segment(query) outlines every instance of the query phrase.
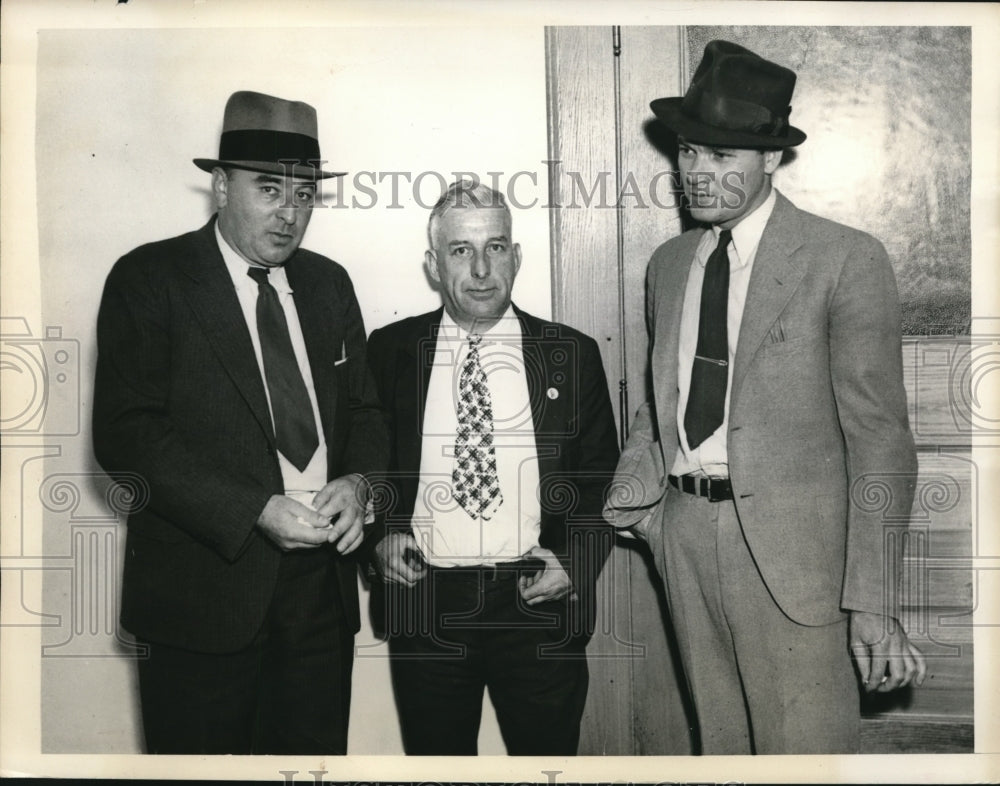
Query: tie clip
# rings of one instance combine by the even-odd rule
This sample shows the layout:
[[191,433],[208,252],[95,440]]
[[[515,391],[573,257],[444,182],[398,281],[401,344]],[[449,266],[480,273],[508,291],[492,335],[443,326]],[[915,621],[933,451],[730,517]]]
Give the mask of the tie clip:
[[696,354],[694,357],[696,359],[712,363],[723,367],[728,366],[728,361],[712,358],[701,356]]

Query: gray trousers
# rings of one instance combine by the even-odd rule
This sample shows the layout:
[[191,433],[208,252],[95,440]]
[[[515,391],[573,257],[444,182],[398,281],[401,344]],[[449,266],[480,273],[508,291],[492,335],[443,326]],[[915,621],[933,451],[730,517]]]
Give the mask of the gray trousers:
[[859,688],[849,651],[847,618],[826,626],[804,626],[789,619],[772,599],[747,546],[733,501],[714,502],[670,488],[647,533],[658,571],[665,581],[669,606],[687,680],[697,715],[703,755],[857,753],[860,733]]

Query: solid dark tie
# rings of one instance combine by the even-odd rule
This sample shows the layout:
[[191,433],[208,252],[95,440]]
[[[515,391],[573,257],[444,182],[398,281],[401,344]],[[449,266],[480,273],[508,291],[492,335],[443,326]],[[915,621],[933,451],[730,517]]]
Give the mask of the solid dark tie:
[[455,447],[455,462],[452,479],[454,500],[472,517],[490,520],[503,501],[498,477],[493,433],[494,429],[491,397],[478,352],[482,335],[470,335],[469,340],[470,347],[460,373],[458,405],[457,409],[458,423]]
[[684,422],[689,448],[695,449],[723,423],[728,375],[728,347],[727,324],[729,272],[728,246],[731,240],[731,231],[725,230],[720,233],[718,244],[706,264],[701,294],[698,337]]
[[299,471],[304,471],[315,453],[319,443],[312,406],[293,349],[284,312],[277,293],[268,281],[269,269],[250,266],[247,273],[258,285],[258,298],[256,307],[257,325],[263,359],[265,378],[270,397],[277,448]]

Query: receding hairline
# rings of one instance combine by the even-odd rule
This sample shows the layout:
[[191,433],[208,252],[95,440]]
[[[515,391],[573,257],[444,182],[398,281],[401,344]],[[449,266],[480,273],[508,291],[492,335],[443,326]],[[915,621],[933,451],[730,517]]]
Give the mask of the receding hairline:
[[441,220],[454,209],[489,209],[503,210],[508,228],[508,238],[511,233],[512,223],[512,214],[502,193],[480,182],[461,180],[451,184],[433,206],[428,222],[428,241],[431,249],[436,247],[436,236]]

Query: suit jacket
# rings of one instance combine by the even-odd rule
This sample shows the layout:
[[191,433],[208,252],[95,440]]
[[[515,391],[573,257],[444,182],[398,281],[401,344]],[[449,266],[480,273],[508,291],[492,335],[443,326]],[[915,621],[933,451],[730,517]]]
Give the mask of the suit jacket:
[[[788,617],[805,624],[825,624],[842,618],[842,610],[885,611],[886,523],[904,523],[912,505],[916,463],[902,374],[900,311],[894,275],[884,247],[872,236],[799,210],[779,193],[754,260],[734,363],[727,445],[734,500],[749,547],[773,597]],[[704,229],[693,229],[663,244],[652,256],[647,275],[647,309],[650,326],[653,397],[638,412],[619,466],[617,484],[623,491],[605,513],[616,526],[627,526],[655,513],[678,448],[678,336],[688,272]]]
[[[604,371],[596,341],[567,326],[538,319],[514,307],[523,331],[523,350],[538,457],[541,502],[540,545],[553,551],[566,569],[577,592],[586,636],[593,627],[594,584],[612,546],[613,532],[602,519],[602,504],[618,458],[617,435]],[[389,412],[391,444],[386,498],[394,503],[376,512],[376,528],[409,530],[416,498],[421,456],[424,410],[443,307],[433,312],[403,320],[374,331],[369,340],[369,356],[381,401]]]
[[[108,276],[98,318],[98,349],[93,426],[95,454],[107,473],[126,472],[140,475],[146,486],[128,518],[121,619],[125,628],[144,639],[205,652],[233,652],[249,643],[262,624],[274,587],[282,552],[254,526],[269,497],[284,492],[264,385],[239,301],[215,238],[214,218],[200,230],[137,248],[118,261]],[[327,448],[330,479],[350,472],[374,473],[385,469],[385,429],[366,362],[365,332],[354,290],[345,269],[326,258],[300,248],[286,264],[311,366]],[[348,623],[356,630],[359,622],[355,563],[327,551],[336,564],[341,598]],[[335,366],[343,347],[349,360]]]

